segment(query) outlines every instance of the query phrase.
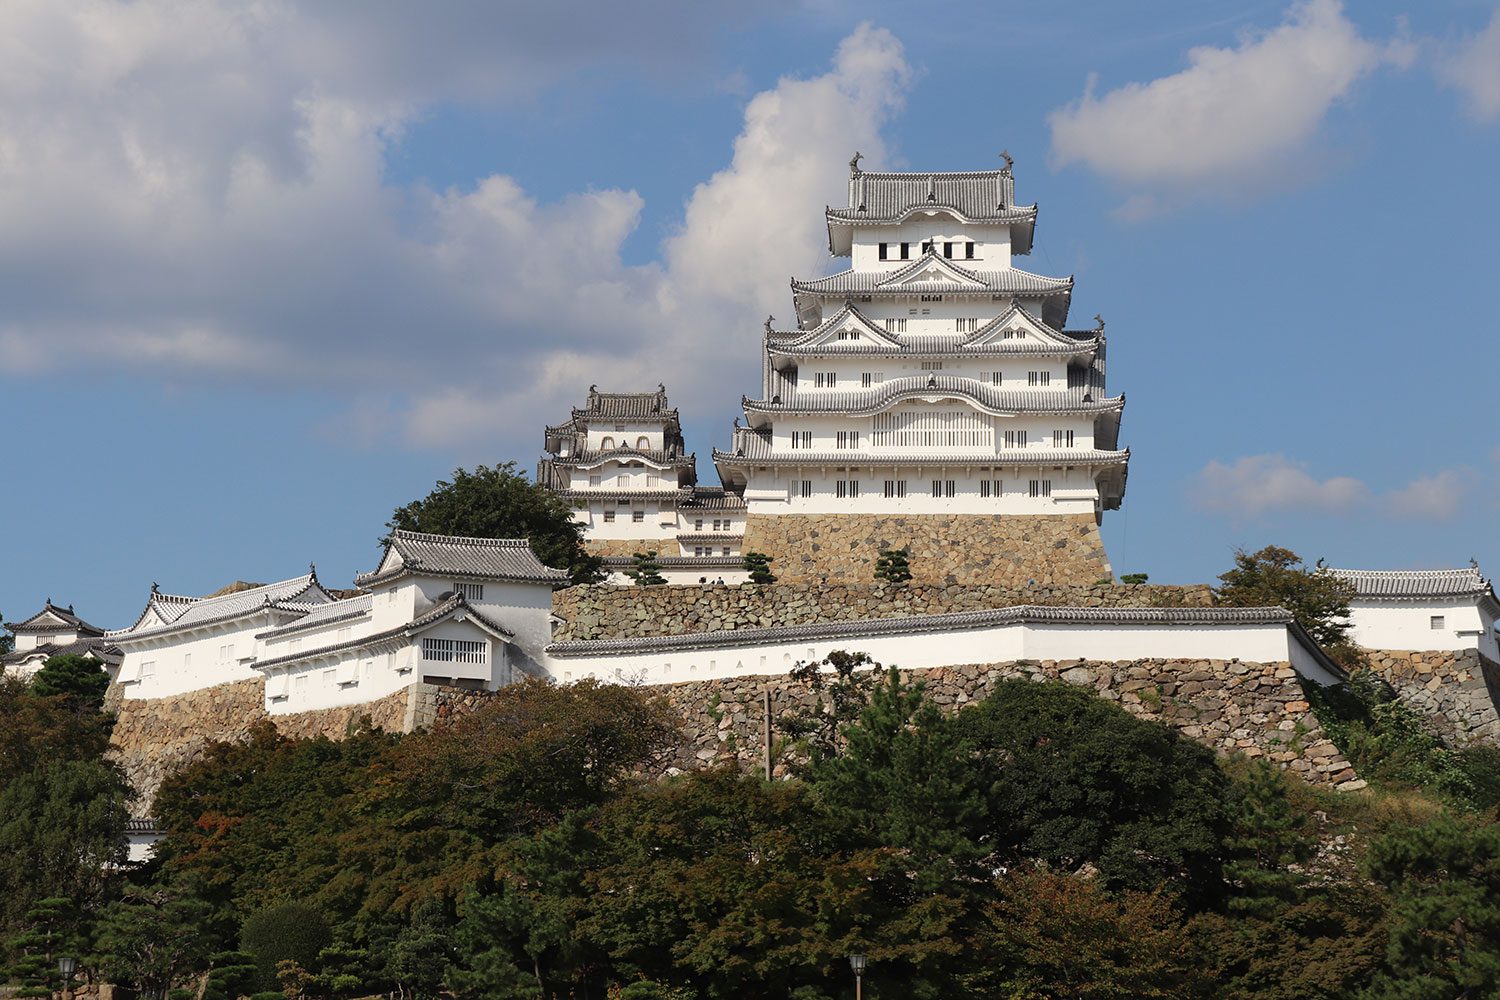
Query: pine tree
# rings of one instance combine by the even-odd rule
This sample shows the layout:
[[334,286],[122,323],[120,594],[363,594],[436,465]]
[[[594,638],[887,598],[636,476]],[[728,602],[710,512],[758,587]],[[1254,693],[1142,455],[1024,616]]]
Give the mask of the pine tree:
[[906,548],[895,550],[882,549],[876,561],[875,578],[879,581],[895,584],[905,583],[912,579],[909,563],[909,553]]
[[644,553],[638,552],[633,554],[633,566],[624,572],[632,579],[637,586],[647,586],[664,585],[667,581],[661,574],[656,550]]
[[742,560],[743,568],[749,572],[749,582],[759,585],[767,585],[775,583],[777,578],[771,571],[770,565],[774,558],[763,553],[755,552],[748,552],[743,555]]

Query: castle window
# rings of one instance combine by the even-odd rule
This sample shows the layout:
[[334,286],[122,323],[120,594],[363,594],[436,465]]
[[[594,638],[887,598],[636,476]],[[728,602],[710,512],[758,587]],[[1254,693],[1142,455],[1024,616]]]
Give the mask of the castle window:
[[1028,446],[1028,432],[1025,430],[1005,430],[1003,438],[1005,448],[1024,448]]
[[481,640],[461,640],[423,637],[422,642],[422,658],[427,661],[478,664],[483,665],[486,661],[487,644]]
[[806,480],[802,480],[800,483],[800,496],[803,498],[810,498],[812,495],[812,481]]
[[603,521],[606,523],[613,523],[616,518],[616,512],[613,510],[605,510],[603,513]]
[[1050,371],[1032,371],[1028,373],[1028,385],[1035,387],[1045,387],[1050,385]]
[[906,494],[906,482],[903,480],[888,480],[884,482],[884,496],[889,499],[900,498],[904,498]]
[[721,554],[726,557],[731,555],[731,548],[726,546],[722,548]]
[[700,518],[695,520],[694,525],[694,531],[702,531],[704,524],[704,520]]
[[639,436],[637,440],[637,448],[643,450],[649,449],[649,438],[646,436]]
[[939,371],[943,370],[943,361],[923,361],[921,364],[921,370],[928,371]]
[[884,374],[879,372],[866,372],[861,374],[861,385],[865,388],[870,388],[873,384],[884,382]]
[[897,318],[887,318],[884,322],[885,328],[887,332],[898,333],[905,333],[907,320],[904,316]]
[[978,327],[978,322],[977,318],[956,318],[955,323],[956,331],[960,333],[971,333],[976,331]]
[[859,447],[859,438],[860,436],[858,431],[838,431],[836,434],[836,446],[840,449],[855,449]]
[[904,241],[900,246],[900,260],[910,260],[910,244]]
[[986,479],[980,481],[979,485],[981,498],[1000,497],[1003,495],[1003,482],[1000,480],[990,480]]
[[950,241],[951,242],[944,242],[943,256],[946,258],[951,259],[953,256],[954,243]]
[[643,523],[645,514],[644,510],[634,510],[632,513],[632,523]]
[[472,601],[482,601],[484,598],[484,587],[482,583],[460,582],[456,585],[458,593],[467,600]]
[[933,498],[954,498],[956,482],[953,480],[933,480],[931,484]]
[[1054,430],[1052,433],[1052,444],[1054,448],[1070,448],[1074,446],[1074,431],[1070,430]]
[[1430,629],[1435,630],[1441,630],[1445,628],[1445,616],[1440,615],[1430,616]]
[[889,256],[889,244],[885,242],[880,242],[878,249],[878,254],[879,260],[887,260]]
[[971,260],[975,258],[975,250],[976,244],[972,242],[965,243],[965,259]]
[[1003,372],[999,371],[988,373],[988,378],[992,385],[1003,385]]
[[791,447],[809,449],[812,447],[812,436],[811,431],[793,431],[791,434]]
[[836,482],[835,494],[837,498],[846,499],[857,498],[859,495],[859,480],[840,480]]
[[140,666],[140,670],[139,675],[141,680],[145,680],[154,677],[156,667],[155,660],[150,661],[143,661]]
[[601,450],[609,450],[615,448],[615,441],[613,437],[609,436],[604,436],[601,441]]
[[835,388],[837,385],[837,373],[833,372],[819,373],[815,373],[815,388]]
[[589,475],[589,485],[592,487],[597,487],[601,485],[601,476],[596,474]]
[[703,546],[694,546],[694,555],[701,558],[704,554],[705,550]]
[[1049,478],[1042,480],[1031,480],[1029,483],[1029,495],[1034,498],[1047,498],[1051,496],[1052,488],[1052,482]]

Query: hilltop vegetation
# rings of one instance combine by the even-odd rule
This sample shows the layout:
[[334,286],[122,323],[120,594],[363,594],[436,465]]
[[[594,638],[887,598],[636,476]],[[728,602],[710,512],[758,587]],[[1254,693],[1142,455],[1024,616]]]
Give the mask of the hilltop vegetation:
[[[850,994],[849,953],[871,957],[864,985],[871,997],[1086,997],[1427,998],[1493,995],[1500,981],[1500,827],[1480,787],[1388,785],[1355,797],[1315,791],[1251,761],[1217,762],[1208,750],[1076,687],[1015,681],[957,715],[940,714],[919,688],[857,657],[840,657],[826,691],[834,715],[813,712],[785,721],[798,776],[778,783],[720,770],[649,779],[676,738],[674,717],[646,691],[616,686],[516,685],[450,727],[404,736],[357,730],[341,741],[284,739],[265,726],[244,743],[220,745],[164,785],[155,810],[168,835],[151,867],[132,875],[51,867],[43,884],[28,871],[44,857],[92,857],[123,816],[124,784],[100,757],[102,716],[73,700],[0,685],[5,921],[12,978],[34,982],[60,950],[81,952],[87,974],[213,1000],[275,989],[292,998],[605,996],[834,998]],[[68,840],[13,859],[21,844],[39,843],[35,819],[70,815]]]

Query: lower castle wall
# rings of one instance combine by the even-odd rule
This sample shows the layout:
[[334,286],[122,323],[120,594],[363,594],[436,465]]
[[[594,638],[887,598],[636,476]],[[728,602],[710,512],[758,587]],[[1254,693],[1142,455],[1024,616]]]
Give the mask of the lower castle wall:
[[575,586],[554,593],[553,613],[563,620],[554,633],[554,641],[629,638],[963,612],[1028,604],[1077,607],[1212,607],[1213,599],[1208,585],[1174,586],[1098,584],[1091,580],[1087,585],[1012,586],[994,585],[886,585],[861,582],[818,585],[779,582],[765,587],[702,585],[689,587]]
[[869,583],[874,580],[874,567],[881,549],[908,548],[914,582],[935,584],[986,584],[1015,587],[1034,582],[1041,585],[1088,585],[1113,574],[1093,515],[990,515],[750,514],[748,518],[742,552],[758,552],[773,556],[772,571],[783,582]]
[[[1234,660],[1024,661],[900,671],[906,681],[922,680],[930,697],[944,710],[955,711],[986,696],[1003,679],[1059,680],[1091,687],[1102,697],[1115,702],[1137,717],[1167,722],[1188,737],[1219,752],[1264,757],[1309,782],[1352,791],[1365,785],[1323,732],[1294,670],[1287,663],[1256,663]],[[763,767],[763,693],[771,691],[773,717],[816,705],[818,694],[783,674],[677,683],[654,688],[683,719],[684,737],[664,769],[667,773],[731,764],[751,772]],[[424,709],[422,724],[442,724],[477,709],[488,695],[445,688],[434,690]],[[786,774],[786,746],[777,748],[776,774]]]
[[399,732],[411,728],[411,687],[364,704],[272,717],[264,709],[264,679],[256,678],[157,699],[129,699],[120,701],[112,734],[110,756],[122,769],[138,797],[131,807],[133,816],[148,816],[156,793],[166,776],[201,757],[211,742],[243,740],[254,725],[269,719],[284,736],[295,738],[342,737],[357,720],[367,715],[377,728]]
[[1397,691],[1403,701],[1427,717],[1438,732],[1451,743],[1461,746],[1476,742],[1500,743],[1500,716],[1496,707],[1500,691],[1500,665],[1472,649],[1434,651],[1366,650],[1372,669]]
[[584,541],[585,549],[592,555],[603,557],[630,557],[639,552],[642,553],[654,551],[660,556],[677,556],[680,548],[674,536],[661,538],[589,538]]

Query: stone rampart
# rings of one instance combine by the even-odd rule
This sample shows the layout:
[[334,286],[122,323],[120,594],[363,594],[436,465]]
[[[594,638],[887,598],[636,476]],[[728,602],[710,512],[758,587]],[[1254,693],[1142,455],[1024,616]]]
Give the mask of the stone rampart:
[[1372,669],[1396,690],[1403,701],[1430,719],[1433,726],[1450,743],[1461,746],[1476,742],[1500,743],[1500,716],[1496,707],[1500,689],[1500,665],[1472,649],[1432,651],[1366,650]]
[[629,557],[637,553],[656,552],[658,556],[676,556],[679,552],[679,545],[673,537],[663,539],[587,539],[584,544],[586,549],[590,554],[601,557]]
[[704,585],[671,587],[575,586],[554,594],[553,611],[562,621],[553,637],[558,641],[628,638],[949,613],[1031,604],[1079,607],[1210,607],[1214,598],[1206,585],[1179,587],[1174,586],[1095,584],[1083,585],[1002,586],[998,585],[879,585],[871,583],[817,585],[779,582],[769,586]]
[[[1322,730],[1294,670],[1288,664],[1214,660],[1149,660],[1108,662],[1072,661],[1026,661],[900,671],[906,680],[924,682],[928,694],[943,710],[954,711],[985,697],[1004,679],[1059,680],[1086,686],[1140,718],[1164,721],[1215,752],[1266,758],[1311,783],[1353,790],[1365,785]],[[677,683],[650,689],[665,698],[683,720],[684,738],[666,767],[667,773],[730,764],[752,771],[763,767],[764,693],[771,692],[773,718],[815,706],[820,695],[784,674]],[[485,701],[486,694],[447,688],[433,690],[423,721],[438,725],[471,712]],[[773,730],[774,770],[785,775],[790,750]]]
[[111,740],[111,756],[121,767],[138,796],[131,809],[134,816],[149,815],[155,795],[163,780],[175,770],[198,759],[212,742],[243,740],[254,724],[269,719],[283,735],[295,738],[342,737],[357,720],[368,716],[374,726],[390,731],[404,731],[412,725],[412,702],[419,684],[368,703],[272,717],[264,709],[264,681],[258,678],[219,685],[171,697],[120,700]]
[[748,518],[742,552],[761,552],[773,557],[773,572],[785,582],[865,583],[872,581],[880,550],[908,548],[913,579],[920,583],[1022,586],[1031,581],[1044,585],[1084,585],[1111,577],[1111,568],[1093,515],[989,515],[751,514]]

